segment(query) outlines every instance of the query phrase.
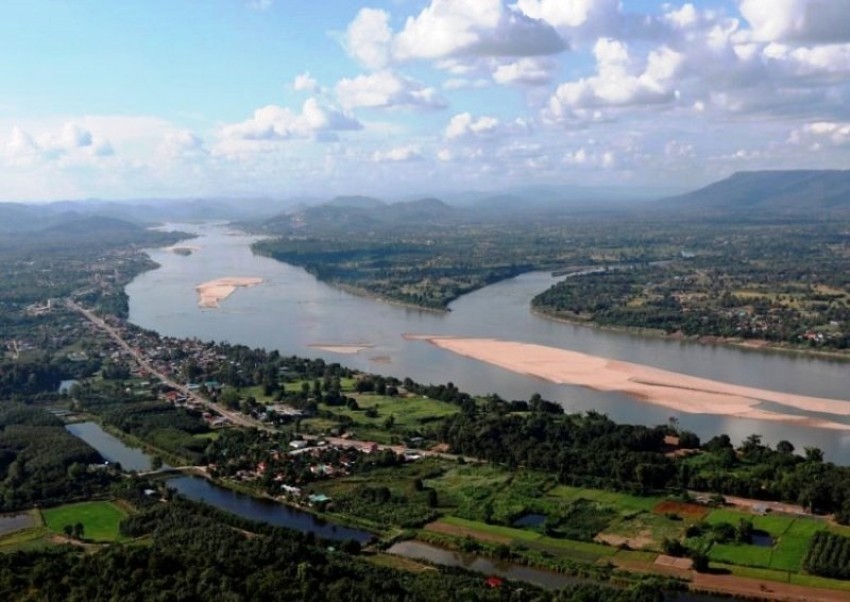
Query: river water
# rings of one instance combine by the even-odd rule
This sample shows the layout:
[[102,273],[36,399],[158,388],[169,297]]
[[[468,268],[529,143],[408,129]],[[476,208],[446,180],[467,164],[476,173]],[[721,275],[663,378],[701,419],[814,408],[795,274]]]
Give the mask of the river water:
[[[808,445],[820,447],[831,461],[850,463],[850,434],[793,425],[720,416],[686,414],[647,404],[620,394],[597,392],[574,386],[558,385],[458,356],[424,342],[403,339],[405,333],[499,338],[552,346],[632,362],[711,379],[786,392],[850,400],[850,364],[787,354],[666,340],[557,322],[530,313],[530,299],[556,281],[547,273],[533,272],[483,288],[454,302],[448,314],[422,311],[351,295],[320,282],[299,268],[252,254],[250,246],[254,238],[217,224],[168,224],[169,228],[199,234],[187,244],[198,248],[189,256],[158,249],[148,251],[161,267],[138,276],[128,287],[131,322],[165,335],[244,344],[302,356],[317,357],[370,371],[426,383],[452,382],[475,395],[496,392],[506,398],[526,399],[535,392],[560,403],[569,411],[598,410],[621,422],[660,424],[675,416],[682,426],[704,437],[726,432],[736,443],[752,433],[762,434],[767,444],[789,439],[799,450]],[[257,287],[238,290],[216,310],[200,309],[194,288],[198,283],[226,276],[261,277],[265,282]],[[352,355],[320,349],[322,345],[367,345],[366,349]]]

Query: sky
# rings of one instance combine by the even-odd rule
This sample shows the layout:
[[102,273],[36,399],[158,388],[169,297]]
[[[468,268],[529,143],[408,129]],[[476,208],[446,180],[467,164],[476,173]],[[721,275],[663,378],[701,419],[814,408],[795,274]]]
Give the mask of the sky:
[[850,157],[850,0],[375,0],[3,0],[0,11],[0,201],[30,201],[89,198],[278,197],[365,194],[386,198],[540,185],[689,189],[746,169],[847,168]]

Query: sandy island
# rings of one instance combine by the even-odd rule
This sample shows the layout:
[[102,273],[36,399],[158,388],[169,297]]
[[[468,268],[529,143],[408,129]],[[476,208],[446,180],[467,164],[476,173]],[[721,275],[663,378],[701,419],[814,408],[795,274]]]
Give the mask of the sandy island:
[[332,344],[317,343],[311,344],[308,347],[334,353],[354,355],[363,350],[372,348],[374,346],[370,344]]
[[443,349],[518,373],[538,377],[554,383],[582,386],[597,390],[623,393],[647,402],[686,413],[724,415],[750,419],[788,422],[808,426],[850,431],[850,425],[819,418],[789,414],[757,408],[763,402],[771,402],[804,411],[850,417],[850,401],[805,396],[731,384],[663,370],[648,366],[604,358],[573,351],[539,345],[508,341],[419,335],[404,335],[408,340],[423,340]]
[[199,295],[199,299],[198,303],[201,308],[208,309],[215,309],[220,307],[219,303],[230,296],[239,288],[246,288],[258,285],[263,282],[263,278],[247,277],[228,277],[221,278],[197,285],[195,289]]

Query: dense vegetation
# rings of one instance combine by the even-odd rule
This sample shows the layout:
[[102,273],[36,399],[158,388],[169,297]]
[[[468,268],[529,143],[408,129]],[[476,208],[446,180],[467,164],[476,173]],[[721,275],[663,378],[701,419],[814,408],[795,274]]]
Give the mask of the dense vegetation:
[[[45,600],[88,601],[114,599],[130,601],[260,600],[375,601],[503,600],[509,594],[511,600],[526,601],[647,602],[661,600],[663,595],[648,583],[621,590],[605,586],[581,585],[551,595],[525,584],[521,589],[489,590],[482,577],[449,570],[412,573],[377,566],[344,553],[325,549],[311,537],[269,527],[262,527],[224,514],[195,511],[193,505],[172,502],[128,519],[122,528],[125,536],[149,536],[150,544],[112,546],[91,555],[69,549],[31,553],[23,552],[0,556],[0,596],[7,600]],[[245,530],[256,534],[246,536]]]
[[35,504],[48,505],[71,499],[86,499],[103,491],[116,477],[103,470],[90,470],[87,465],[102,462],[100,455],[84,442],[66,431],[61,421],[42,409],[9,403],[0,404],[0,510],[7,511],[30,507]]
[[636,265],[570,276],[534,298],[533,308],[552,315],[604,325],[655,329],[671,334],[765,340],[774,343],[826,349],[847,349],[850,341],[850,256],[848,252],[848,235],[844,227],[822,224],[728,226],[694,244],[687,260],[659,265]]
[[850,538],[826,532],[815,533],[811,546],[804,562],[806,570],[814,574],[837,579],[850,579]]

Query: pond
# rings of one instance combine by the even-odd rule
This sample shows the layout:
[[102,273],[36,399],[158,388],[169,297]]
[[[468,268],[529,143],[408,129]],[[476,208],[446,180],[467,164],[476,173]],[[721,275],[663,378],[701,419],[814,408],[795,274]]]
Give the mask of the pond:
[[750,537],[751,544],[756,546],[763,547],[772,547],[775,543],[774,539],[768,532],[760,530],[755,530],[751,532]]
[[0,536],[31,527],[36,526],[36,522],[31,514],[27,513],[18,513],[16,514],[0,515]]
[[[548,590],[558,590],[567,586],[588,581],[549,571],[483,557],[472,554],[467,554],[445,549],[418,541],[403,541],[395,544],[386,552],[415,560],[423,560],[437,565],[460,568],[490,576],[492,575],[533,584]],[[688,592],[672,592],[665,595],[666,602],[717,602],[728,599],[704,594],[695,594]]]
[[546,520],[546,515],[540,514],[529,513],[518,518],[513,522],[512,526],[517,527],[537,527],[542,525]]
[[530,583],[546,589],[557,590],[571,584],[580,583],[579,579],[553,572],[483,557],[472,554],[466,554],[415,541],[403,541],[395,544],[388,549],[388,553],[406,557],[415,560],[423,560],[443,566],[457,567],[476,572]]
[[222,487],[203,478],[194,476],[182,476],[167,480],[167,484],[188,499],[206,503],[219,509],[247,519],[287,528],[304,533],[313,533],[320,538],[339,541],[355,540],[362,544],[369,542],[375,537],[369,532],[324,521],[311,514],[270,500],[260,499]]

